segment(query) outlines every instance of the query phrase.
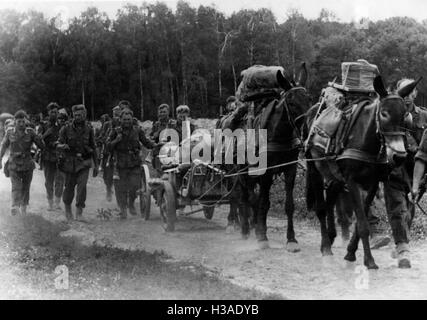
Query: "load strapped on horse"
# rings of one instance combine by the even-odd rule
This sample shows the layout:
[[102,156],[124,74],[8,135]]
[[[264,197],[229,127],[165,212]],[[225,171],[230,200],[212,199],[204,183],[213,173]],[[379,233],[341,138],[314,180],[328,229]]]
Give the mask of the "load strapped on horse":
[[344,146],[349,133],[354,122],[364,107],[372,102],[377,96],[373,86],[373,80],[379,73],[377,66],[369,63],[365,60],[360,59],[355,62],[346,62],[342,63],[342,84],[335,83],[335,80],[329,83],[327,87],[322,90],[320,101],[317,105],[317,112],[304,145],[306,150],[313,146],[319,149],[327,156],[339,156],[344,150]]

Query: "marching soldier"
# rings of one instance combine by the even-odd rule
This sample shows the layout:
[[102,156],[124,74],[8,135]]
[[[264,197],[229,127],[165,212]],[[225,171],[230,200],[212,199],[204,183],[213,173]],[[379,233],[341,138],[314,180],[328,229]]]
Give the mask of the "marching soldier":
[[115,192],[117,203],[120,209],[121,219],[127,219],[127,208],[130,214],[135,215],[136,211],[134,206],[134,202],[136,198],[136,192],[140,185],[141,175],[141,168],[142,160],[140,156],[141,144],[150,150],[157,145],[147,138],[142,129],[138,126],[133,125],[133,112],[126,108],[121,112],[120,122],[120,126],[112,129],[107,140],[107,146],[110,153],[114,153],[117,158],[116,164],[119,177],[114,182]]
[[60,209],[60,205],[63,189],[64,180],[60,171],[57,165],[57,153],[56,146],[59,135],[59,130],[62,128],[58,122],[58,111],[60,108],[58,104],[54,102],[47,104],[48,118],[47,122],[41,124],[39,128],[39,133],[44,141],[45,147],[41,155],[41,161],[44,172],[46,189],[48,202],[48,211],[54,211],[54,194],[55,196],[55,209]]
[[86,190],[90,167],[94,162],[93,177],[96,177],[98,173],[98,160],[96,150],[93,128],[86,121],[86,107],[81,104],[72,106],[73,119],[60,130],[57,149],[65,154],[61,164],[60,168],[65,174],[65,187],[63,195],[63,200],[65,207],[66,219],[70,221],[73,217],[71,206],[74,196],[76,187],[77,187],[76,198],[76,220],[83,221],[82,214],[85,207],[86,195]]
[[106,197],[109,202],[112,200],[113,176],[114,169],[113,164],[113,159],[106,147],[106,141],[112,129],[120,126],[120,120],[121,106],[115,106],[112,110],[112,119],[105,122],[101,129],[101,132],[98,137],[98,143],[101,144],[101,166],[103,173],[103,177],[104,183],[106,187]]
[[196,126],[190,122],[189,118],[190,114],[190,108],[186,105],[181,105],[177,107],[176,112],[177,116],[176,125],[175,129],[177,130],[179,137],[179,142],[182,142],[184,139],[189,138],[196,128]]
[[[150,139],[154,141],[155,143],[159,143],[160,139],[160,135],[163,130],[169,128],[176,128],[176,121],[170,118],[170,110],[169,105],[165,104],[161,104],[158,108],[158,119],[153,125],[152,130],[150,135]],[[161,171],[161,165],[157,156],[158,156],[159,152],[159,148],[153,148],[153,157],[154,161],[153,166],[160,174]]]
[[34,142],[40,149],[44,149],[44,143],[33,128],[27,127],[26,122],[27,114],[22,110],[20,110],[15,113],[15,126],[8,129],[2,142],[0,150],[0,169],[2,166],[2,160],[7,148],[10,148],[10,155],[6,164],[7,166],[7,170],[11,179],[12,189],[12,201],[11,214],[16,215],[21,209],[21,214],[26,214],[26,210],[29,202],[30,187],[33,175],[33,171],[36,167],[31,155],[31,147]]
[[[403,165],[394,169],[391,173],[388,181],[384,182],[384,195],[387,213],[393,236],[396,246],[396,250],[392,254],[397,257],[399,268],[411,268],[409,253],[409,232],[412,220],[415,213],[415,208],[410,195],[413,176],[414,174],[414,159],[425,128],[427,124],[427,111],[415,105],[414,100],[417,94],[416,87],[405,99],[405,103],[408,111],[412,116],[412,127],[406,131],[407,144],[406,147],[408,155]],[[414,81],[410,79],[401,79],[397,85],[397,91]],[[417,154],[417,159],[422,160],[422,151]]]

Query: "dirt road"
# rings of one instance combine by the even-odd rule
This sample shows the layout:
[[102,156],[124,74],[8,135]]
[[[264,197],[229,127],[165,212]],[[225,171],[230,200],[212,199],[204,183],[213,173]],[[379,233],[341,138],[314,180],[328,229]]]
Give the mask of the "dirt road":
[[[88,199],[85,213],[88,223],[73,222],[70,229],[64,235],[79,237],[86,244],[96,243],[123,249],[142,249],[149,252],[162,251],[174,260],[189,262],[195,265],[201,265],[209,269],[220,278],[248,288],[256,288],[265,292],[278,294],[291,299],[427,299],[427,242],[412,243],[412,269],[404,270],[398,269],[396,261],[390,257],[391,247],[374,251],[374,256],[380,269],[376,271],[367,271],[362,265],[362,252],[358,251],[358,262],[349,264],[343,260],[345,248],[338,243],[334,248],[334,256],[322,259],[319,248],[320,242],[319,230],[305,222],[296,222],[295,228],[301,251],[297,253],[290,253],[285,250],[284,234],[286,219],[268,218],[268,235],[270,239],[270,249],[262,250],[258,249],[254,234],[247,240],[241,240],[238,232],[231,234],[225,234],[227,205],[217,209],[211,221],[206,220],[201,212],[190,217],[179,217],[175,233],[165,233],[162,228],[158,209],[152,206],[152,220],[146,221],[137,216],[122,222],[115,217],[107,222],[97,218],[97,209],[116,209],[115,203],[106,203],[103,183],[101,178],[91,179],[88,188]],[[42,172],[36,169],[31,190],[31,212],[42,215],[53,221],[64,220],[63,212],[47,213]],[[5,210],[10,206],[10,182],[1,175],[0,180],[1,201]]]

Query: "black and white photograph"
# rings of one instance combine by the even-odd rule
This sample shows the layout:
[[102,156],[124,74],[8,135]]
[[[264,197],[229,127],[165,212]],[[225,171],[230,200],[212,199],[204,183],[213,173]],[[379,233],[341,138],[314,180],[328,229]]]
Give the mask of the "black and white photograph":
[[[138,300],[157,314],[153,319],[216,318],[267,319],[263,301],[306,300],[427,300],[427,64],[427,2],[419,0],[180,0],[112,1],[8,0],[0,2],[0,300]],[[161,302],[157,308],[144,300]]]

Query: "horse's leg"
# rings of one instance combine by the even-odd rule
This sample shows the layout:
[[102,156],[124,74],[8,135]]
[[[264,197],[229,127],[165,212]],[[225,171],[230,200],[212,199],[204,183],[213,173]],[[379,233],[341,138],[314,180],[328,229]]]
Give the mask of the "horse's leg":
[[[318,218],[320,223],[321,233],[321,245],[320,249],[323,256],[332,255],[331,245],[328,233],[326,221],[326,217],[327,213],[326,208],[326,204],[324,194],[324,184],[323,177],[318,170],[317,166],[321,167],[325,165],[320,161],[315,164],[310,162],[307,166],[306,181],[306,191],[307,205],[308,209],[315,209]],[[318,157],[315,153],[312,158]]]
[[353,212],[353,208],[351,204],[351,199],[348,192],[343,192],[339,194],[336,205],[336,211],[338,218],[338,222],[341,227],[341,237],[343,243],[347,243],[350,238],[350,230],[351,220]]
[[287,243],[286,247],[287,251],[292,252],[299,252],[300,250],[298,243],[295,237],[293,221],[294,209],[295,211],[294,204],[293,190],[294,188],[297,169],[297,164],[286,167],[284,172],[285,180],[285,190],[286,194],[285,207],[285,214],[286,212],[288,222],[287,227]]
[[347,253],[344,259],[350,262],[352,262],[356,261],[356,252],[358,248],[358,244],[360,239],[358,231],[357,224],[356,224],[354,232],[349,243],[347,247]]
[[249,206],[248,212],[250,219],[250,226],[251,228],[255,228],[257,223],[257,213],[259,200],[259,196],[255,191],[256,185],[256,181],[253,179],[247,179],[246,188],[247,186],[249,201]]
[[273,180],[273,176],[268,172],[258,178],[260,182],[259,202],[258,209],[256,213],[257,224],[255,229],[257,238],[259,242],[260,249],[268,248],[267,227],[267,215],[270,207],[270,203],[269,196],[270,190]]
[[232,233],[234,229],[234,225],[236,222],[236,218],[238,207],[238,203],[237,199],[233,198],[230,199],[230,204],[229,213],[227,217],[227,222],[226,233]]
[[249,209],[248,211],[249,203],[249,195],[248,190],[244,183],[239,182],[238,185],[237,191],[240,196],[239,195],[238,208],[238,214],[239,218],[238,219],[240,220],[241,234],[243,239],[248,239],[250,233],[249,222]]
[[336,229],[335,222],[335,218],[334,211],[335,205],[339,196],[342,185],[341,183],[332,183],[326,191],[326,205],[327,223],[328,235],[330,242],[331,246],[333,244],[337,234]]
[[349,189],[352,199],[357,219],[357,231],[362,242],[364,250],[364,262],[365,266],[369,269],[378,269],[371,252],[369,241],[369,226],[366,214],[364,210],[364,202],[362,198],[360,190],[356,183],[352,179],[348,179],[348,185]]

